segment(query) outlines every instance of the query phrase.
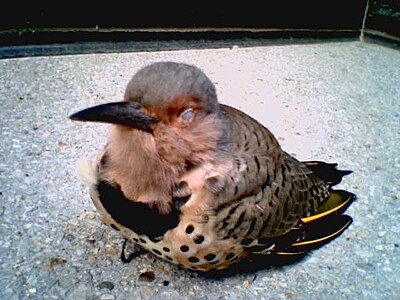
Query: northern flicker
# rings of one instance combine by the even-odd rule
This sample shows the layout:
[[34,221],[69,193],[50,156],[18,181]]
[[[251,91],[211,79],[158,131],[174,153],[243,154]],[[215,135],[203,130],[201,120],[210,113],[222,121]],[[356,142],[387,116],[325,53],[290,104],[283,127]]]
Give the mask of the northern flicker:
[[331,188],[350,172],[337,170],[336,165],[316,161],[303,163],[283,151],[272,133],[257,121],[237,109],[218,103],[216,89],[208,77],[197,67],[180,63],[162,62],[152,64],[138,71],[128,84],[123,101],[99,105],[71,115],[72,120],[112,123],[107,144],[94,164],[84,161],[80,163],[79,170],[81,178],[85,182],[102,221],[142,248],[166,260],[192,270],[203,271],[223,269],[251,254],[291,256],[301,256],[339,235],[352,221],[351,217],[341,214],[356,197],[348,192]]

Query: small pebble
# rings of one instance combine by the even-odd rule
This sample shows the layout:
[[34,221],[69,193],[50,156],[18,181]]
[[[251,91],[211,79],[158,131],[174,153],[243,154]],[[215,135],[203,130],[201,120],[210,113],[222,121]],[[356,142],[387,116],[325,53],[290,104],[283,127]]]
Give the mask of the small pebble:
[[148,272],[144,272],[140,274],[138,278],[139,280],[140,281],[151,282],[155,280],[155,275],[153,271],[146,271]]
[[249,286],[249,281],[248,280],[244,280],[242,284],[243,288],[248,288]]
[[111,294],[102,294],[101,296],[100,294],[99,300],[114,300],[115,298],[115,296]]
[[104,281],[100,283],[98,287],[101,289],[105,289],[112,290],[114,287],[114,283],[113,283],[109,281]]
[[65,235],[65,239],[69,241],[73,241],[74,239],[74,235],[70,234],[66,234],[68,235]]
[[87,260],[88,260],[89,263],[94,263],[96,261],[96,257],[94,256],[88,256]]
[[66,263],[67,260],[65,258],[61,258],[54,257],[50,258],[50,266],[62,264]]
[[87,214],[86,217],[86,218],[90,220],[95,218],[95,213],[91,212]]

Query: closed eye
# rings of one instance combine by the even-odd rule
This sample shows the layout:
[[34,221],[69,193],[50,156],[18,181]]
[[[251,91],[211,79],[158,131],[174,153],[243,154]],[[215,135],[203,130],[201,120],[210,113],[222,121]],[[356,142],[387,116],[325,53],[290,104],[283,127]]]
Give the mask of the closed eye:
[[180,114],[180,118],[184,121],[188,122],[191,121],[194,115],[194,112],[192,108],[190,108],[185,110]]

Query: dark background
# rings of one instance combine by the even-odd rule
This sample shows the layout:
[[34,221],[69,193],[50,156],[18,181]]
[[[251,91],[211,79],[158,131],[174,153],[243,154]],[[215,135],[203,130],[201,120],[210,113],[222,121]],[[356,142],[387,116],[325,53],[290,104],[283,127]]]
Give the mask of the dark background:
[[109,1],[96,4],[92,6],[83,1],[83,5],[73,5],[68,2],[59,2],[55,5],[46,5],[40,6],[32,4],[23,4],[19,7],[3,7],[1,11],[0,26],[2,30],[18,28],[22,29],[27,27],[38,28],[93,28],[97,26],[101,28],[138,28],[161,27],[212,27],[271,28],[356,29],[360,29],[366,5],[366,0],[350,0],[345,6],[340,5],[340,1],[274,1],[260,2],[256,5],[242,1],[237,4],[232,2],[227,6],[218,6],[202,4],[198,2],[189,1],[187,6],[153,2],[149,4],[137,2],[139,6],[133,6],[119,5],[115,2]]
[[362,31],[373,34],[378,32],[400,38],[400,0],[369,0],[367,12],[367,0],[305,1],[277,1],[227,3],[217,2],[212,3],[187,1],[182,4],[166,3],[132,1],[128,2],[109,1],[93,2],[82,1],[78,4],[70,2],[44,3],[36,2],[3,4],[0,14],[0,46],[36,45],[93,41],[143,41],[158,40],[249,38],[300,38],[359,37]]

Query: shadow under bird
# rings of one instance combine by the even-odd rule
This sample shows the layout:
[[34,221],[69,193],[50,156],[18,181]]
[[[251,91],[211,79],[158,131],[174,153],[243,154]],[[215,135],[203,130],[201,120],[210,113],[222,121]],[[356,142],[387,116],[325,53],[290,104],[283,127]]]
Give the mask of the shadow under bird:
[[85,159],[78,164],[79,175],[89,189],[91,197],[103,222],[121,233],[123,237],[157,256],[191,270],[204,271],[225,269],[249,256],[270,257],[272,262],[283,259],[296,260],[340,235],[351,224],[352,218],[342,214],[355,198],[351,192],[331,188],[352,172],[337,170],[336,165],[317,161],[301,162],[282,150],[272,133],[257,121],[239,110],[218,103],[215,87],[207,76],[195,66],[171,62],[161,62],[152,64],[138,71],[129,82],[122,102],[109,103],[86,109],[72,115],[71,120],[112,123],[107,143],[94,165]]

